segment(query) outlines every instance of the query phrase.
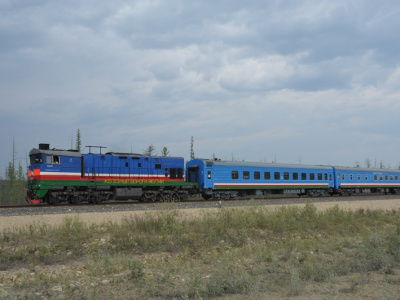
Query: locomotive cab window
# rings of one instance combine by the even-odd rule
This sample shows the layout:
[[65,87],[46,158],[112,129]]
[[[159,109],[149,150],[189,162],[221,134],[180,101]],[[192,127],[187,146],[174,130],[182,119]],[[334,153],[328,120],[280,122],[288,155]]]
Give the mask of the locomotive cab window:
[[53,156],[53,164],[60,164],[60,157],[58,156]]
[[34,154],[36,155],[31,155],[31,165],[40,164],[42,164],[43,163],[42,156],[41,154]]

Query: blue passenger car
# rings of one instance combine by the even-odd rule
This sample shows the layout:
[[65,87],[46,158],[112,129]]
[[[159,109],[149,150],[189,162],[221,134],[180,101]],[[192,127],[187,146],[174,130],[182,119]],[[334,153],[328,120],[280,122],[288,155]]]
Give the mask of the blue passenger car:
[[396,194],[400,192],[400,170],[380,169],[359,168],[339,167],[334,167],[335,177],[335,188],[339,194],[368,193],[391,193]]
[[312,166],[292,164],[260,163],[224,161],[200,159],[196,159],[187,163],[186,167],[187,181],[198,184],[204,198],[232,198],[251,195],[260,196],[270,194],[283,194],[287,193],[312,196],[325,194],[334,192],[335,185],[334,178],[334,169],[330,166]]

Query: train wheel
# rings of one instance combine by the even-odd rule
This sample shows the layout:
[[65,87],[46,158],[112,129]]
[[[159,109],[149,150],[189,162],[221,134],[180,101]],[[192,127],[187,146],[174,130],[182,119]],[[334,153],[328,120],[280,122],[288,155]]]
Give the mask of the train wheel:
[[92,202],[96,204],[98,204],[102,202],[103,200],[101,196],[99,195],[94,195],[90,198],[92,198]]
[[81,196],[71,196],[71,199],[73,204],[77,204],[81,203],[83,199],[82,198]]
[[177,193],[172,193],[171,198],[171,202],[177,202],[181,201],[180,197],[179,196]]
[[67,202],[71,204],[75,204],[75,200],[73,196],[71,195],[70,195],[66,196],[66,198]]
[[164,202],[165,200],[164,196],[160,193],[156,195],[156,201],[159,202]]
[[56,196],[50,195],[48,198],[48,203],[51,204],[57,204],[59,202]]

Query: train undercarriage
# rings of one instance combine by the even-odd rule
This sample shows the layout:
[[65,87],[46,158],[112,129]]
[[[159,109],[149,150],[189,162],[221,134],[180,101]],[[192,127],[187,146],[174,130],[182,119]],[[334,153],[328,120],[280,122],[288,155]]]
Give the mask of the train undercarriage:
[[331,188],[327,189],[274,189],[252,190],[214,190],[210,189],[202,191],[202,197],[207,200],[210,199],[230,199],[251,197],[256,198],[264,198],[268,196],[279,195],[293,195],[310,197],[337,196],[348,196],[362,194],[400,194],[400,188],[386,188],[380,187],[378,188],[351,188],[335,189]]
[[[141,202],[177,202],[187,200],[191,189],[158,187],[146,188],[120,187],[106,187],[98,187],[91,189],[83,187],[52,187],[41,200],[41,202],[51,204],[67,203],[74,204],[79,204],[84,202],[91,203],[100,203],[108,201],[137,200]],[[27,201],[30,202],[33,194],[32,191],[28,191]]]

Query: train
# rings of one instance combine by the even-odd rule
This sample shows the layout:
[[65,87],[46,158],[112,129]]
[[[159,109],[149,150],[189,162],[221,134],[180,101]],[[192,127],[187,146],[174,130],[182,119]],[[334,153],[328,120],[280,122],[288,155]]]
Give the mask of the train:
[[282,194],[313,197],[313,196],[365,194],[378,193],[400,194],[400,170],[343,167],[326,165],[314,165],[229,161],[222,161],[218,159],[195,159],[185,162],[183,157],[171,157],[151,156],[140,154],[109,152],[102,154],[100,149],[100,153],[90,153],[84,154],[76,150],[50,149],[50,144],[39,144],[38,148],[32,149],[29,154],[30,162],[28,169],[27,202],[31,204],[47,203],[52,204],[65,203],[78,204],[82,202],[97,203],[114,200],[130,200],[162,202],[183,201],[194,195],[206,199],[233,199],[243,197],[263,198],[272,195]]

